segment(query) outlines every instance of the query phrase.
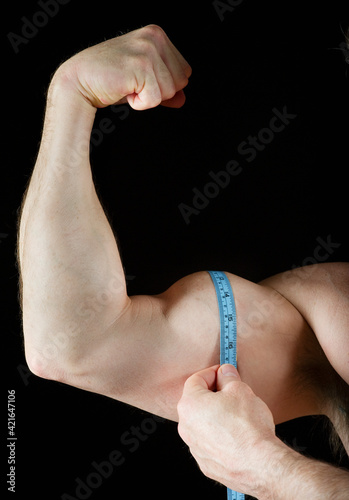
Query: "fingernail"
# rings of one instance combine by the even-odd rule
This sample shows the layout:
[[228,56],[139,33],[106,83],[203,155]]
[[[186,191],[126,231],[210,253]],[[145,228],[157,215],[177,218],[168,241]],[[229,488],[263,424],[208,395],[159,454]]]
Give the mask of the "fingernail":
[[233,365],[227,364],[223,365],[222,364],[221,371],[224,376],[230,376],[237,377],[237,374],[235,369]]

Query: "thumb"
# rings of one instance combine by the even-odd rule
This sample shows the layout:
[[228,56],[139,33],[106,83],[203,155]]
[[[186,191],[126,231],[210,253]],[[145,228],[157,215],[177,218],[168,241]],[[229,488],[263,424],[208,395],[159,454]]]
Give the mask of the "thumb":
[[240,376],[237,370],[233,365],[229,364],[222,364],[217,373],[217,389],[218,391],[223,390],[226,385],[232,382],[238,381],[242,381],[241,380]]

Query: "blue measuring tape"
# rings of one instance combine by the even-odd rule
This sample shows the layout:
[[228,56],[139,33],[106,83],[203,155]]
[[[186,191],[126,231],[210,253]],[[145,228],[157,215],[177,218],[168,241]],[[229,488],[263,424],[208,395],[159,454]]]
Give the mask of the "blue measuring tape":
[[[237,327],[235,303],[232,289],[228,278],[224,272],[216,271],[208,271],[214,283],[218,301],[220,318],[220,364],[232,364],[237,368]],[[245,500],[245,494],[228,489],[227,492],[227,496],[228,500]]]

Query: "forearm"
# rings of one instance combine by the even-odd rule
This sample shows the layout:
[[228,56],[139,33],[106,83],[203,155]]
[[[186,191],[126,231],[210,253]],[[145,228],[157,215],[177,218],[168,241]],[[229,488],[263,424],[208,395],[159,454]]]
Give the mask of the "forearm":
[[329,500],[347,500],[349,491],[349,472],[319,461],[305,457],[280,443],[279,449],[276,449],[271,460],[266,459],[260,467],[260,476],[259,489],[253,493],[260,500],[293,500],[296,498],[310,498],[313,500],[321,500],[325,498]]
[[117,305],[125,301],[126,291],[122,267],[114,236],[95,192],[89,161],[89,142],[96,109],[74,91],[64,77],[56,75],[49,89],[45,121],[41,144],[37,160],[24,202],[20,224],[18,253],[22,281],[23,321],[26,348],[29,358],[46,351],[59,364],[61,355],[66,358],[69,351],[72,364],[84,354],[84,346],[90,343],[94,335],[103,331],[112,323],[117,313]]

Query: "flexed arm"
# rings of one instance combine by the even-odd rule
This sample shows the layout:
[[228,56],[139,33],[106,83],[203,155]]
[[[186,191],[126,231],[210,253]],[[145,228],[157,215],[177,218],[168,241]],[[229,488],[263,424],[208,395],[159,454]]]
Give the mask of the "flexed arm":
[[[159,295],[127,296],[123,269],[114,235],[95,192],[89,160],[89,142],[96,108],[127,101],[134,109],[141,110],[162,104],[179,108],[186,100],[183,93],[192,69],[158,26],[149,26],[89,48],[65,62],[57,71],[49,88],[44,128],[39,154],[24,202],[20,224],[18,254],[22,281],[23,321],[26,357],[29,367],[35,374],[116,399],[174,420],[178,419],[177,406],[185,381],[190,374],[219,362],[219,310],[213,284],[208,272],[196,272],[179,280]],[[278,301],[278,307],[255,328],[251,326],[247,334],[239,328],[255,317],[256,305],[275,300],[273,290],[267,286],[261,286],[227,273],[234,290],[238,318],[240,372],[255,392],[273,408],[276,419],[286,419],[288,414],[277,396],[291,390],[288,383],[294,346],[299,344],[306,326],[299,312],[286,300]],[[254,362],[260,357],[261,341],[264,349],[264,361],[270,373],[278,373],[279,383],[270,388],[263,384],[264,366]],[[130,141],[137,142],[137,137],[130,137]],[[289,413],[294,415],[293,404]]]
[[158,26],[149,26],[87,49],[65,62],[55,73],[48,92],[47,106],[41,144],[37,160],[23,204],[19,230],[18,254],[22,285],[23,326],[27,361],[32,371],[42,376],[64,380],[66,372],[75,370],[81,360],[93,349],[94,343],[103,336],[131,304],[127,296],[123,269],[114,235],[95,192],[89,161],[89,140],[97,108],[126,101],[137,111],[163,104],[179,108],[185,101],[183,91],[191,72],[190,67]]

